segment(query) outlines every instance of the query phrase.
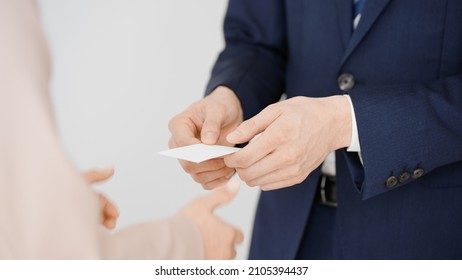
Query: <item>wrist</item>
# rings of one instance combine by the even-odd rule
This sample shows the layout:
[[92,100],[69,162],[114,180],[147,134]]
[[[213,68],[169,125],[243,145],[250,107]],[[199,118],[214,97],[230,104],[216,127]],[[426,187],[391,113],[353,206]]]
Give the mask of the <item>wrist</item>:
[[332,96],[332,97],[328,97],[330,104],[332,120],[332,127],[334,131],[334,135],[333,144],[335,150],[342,148],[346,148],[350,146],[351,142],[352,134],[352,116],[351,107],[347,96]]

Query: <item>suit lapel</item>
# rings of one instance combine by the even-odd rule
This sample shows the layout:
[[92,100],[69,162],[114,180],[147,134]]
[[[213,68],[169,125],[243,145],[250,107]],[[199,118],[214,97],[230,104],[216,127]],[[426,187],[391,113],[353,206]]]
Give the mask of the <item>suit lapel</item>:
[[337,11],[338,17],[338,23],[341,35],[344,48],[346,49],[350,40],[353,30],[353,0],[336,0]]
[[[391,0],[368,0],[365,4],[360,22],[349,41],[344,54],[341,61],[341,67],[347,59],[358,45],[370,29],[373,24],[377,19],[383,10]],[[351,19],[350,26],[352,26],[353,22]],[[338,18],[341,18],[340,14]],[[343,2],[348,2],[347,0]]]

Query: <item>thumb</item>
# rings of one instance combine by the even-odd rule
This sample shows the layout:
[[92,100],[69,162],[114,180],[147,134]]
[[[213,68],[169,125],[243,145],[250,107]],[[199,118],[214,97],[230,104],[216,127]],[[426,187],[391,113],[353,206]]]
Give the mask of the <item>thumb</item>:
[[233,144],[239,144],[247,142],[265,130],[279,115],[272,110],[266,109],[261,112],[252,118],[247,120],[242,123],[232,132],[227,136],[227,141]]
[[212,210],[226,203],[231,201],[237,194],[239,190],[240,185],[240,181],[236,178],[232,178],[224,185],[216,189],[209,195],[205,197],[204,204],[209,208]]
[[218,141],[223,121],[223,113],[218,109],[214,107],[207,108],[205,119],[201,131],[201,139],[202,143],[211,145],[214,144]]

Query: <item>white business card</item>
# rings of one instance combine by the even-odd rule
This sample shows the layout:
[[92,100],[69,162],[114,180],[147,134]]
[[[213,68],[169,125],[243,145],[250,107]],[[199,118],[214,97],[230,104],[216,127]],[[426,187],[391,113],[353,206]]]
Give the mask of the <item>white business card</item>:
[[172,149],[159,152],[160,155],[162,155],[180,159],[198,163],[205,161],[210,159],[217,158],[239,151],[241,148],[232,147],[217,145],[193,144],[195,145],[186,146]]

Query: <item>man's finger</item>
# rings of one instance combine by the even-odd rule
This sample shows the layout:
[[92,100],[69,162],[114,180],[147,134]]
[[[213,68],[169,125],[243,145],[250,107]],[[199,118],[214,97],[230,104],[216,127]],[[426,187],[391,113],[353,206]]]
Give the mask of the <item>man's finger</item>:
[[195,163],[183,160],[179,160],[180,163],[184,170],[189,174],[195,174],[210,171],[215,171],[220,169],[226,166],[223,159],[221,158],[217,158],[209,160],[199,163]]
[[208,190],[212,190],[216,188],[219,188],[226,184],[229,180],[229,179],[228,179],[224,177],[205,183],[201,184],[202,185],[204,189]]
[[233,144],[237,144],[244,143],[249,141],[257,135],[262,132],[272,123],[279,117],[280,113],[276,110],[272,109],[272,107],[268,107],[258,114],[252,118],[242,123],[232,132],[227,136],[227,141]]
[[225,167],[222,168],[218,170],[204,172],[192,175],[193,179],[197,182],[201,184],[203,184],[214,181],[215,180],[221,178],[225,178],[229,179],[234,173],[234,169],[233,168],[229,168],[225,166]]
[[[261,184],[271,183],[270,182],[261,180],[265,177],[270,178],[278,178],[287,179],[293,177],[293,174],[289,173],[286,168],[285,164],[285,159],[280,157],[280,153],[276,150],[267,155],[262,159],[256,162],[251,164],[249,168],[236,168],[239,174],[240,178],[244,181],[250,186],[258,186]],[[232,163],[230,158],[228,162]]]
[[209,195],[204,198],[204,202],[206,206],[213,210],[219,206],[231,201],[236,195],[238,193],[240,185],[240,181],[236,178],[232,178],[223,186],[218,188],[215,190]]
[[187,117],[181,115],[172,119],[169,124],[169,129],[172,135],[173,141],[170,142],[178,147],[201,143],[201,141],[197,138],[198,130],[193,121]]
[[214,107],[208,107],[207,110],[206,115],[201,131],[201,140],[204,144],[208,144],[212,145],[216,143],[220,135],[221,128],[223,121],[224,116],[222,111],[218,108]]
[[95,169],[87,171],[86,170],[83,174],[84,179],[89,183],[95,183],[103,181],[113,176],[114,172],[114,168],[110,167],[111,168],[99,169]]
[[278,137],[274,137],[274,133],[268,130],[264,133],[256,140],[251,142],[241,150],[235,153],[228,155],[224,156],[225,163],[227,166],[235,168],[247,168],[255,164],[261,160],[265,157],[268,156],[277,149],[279,144]]

